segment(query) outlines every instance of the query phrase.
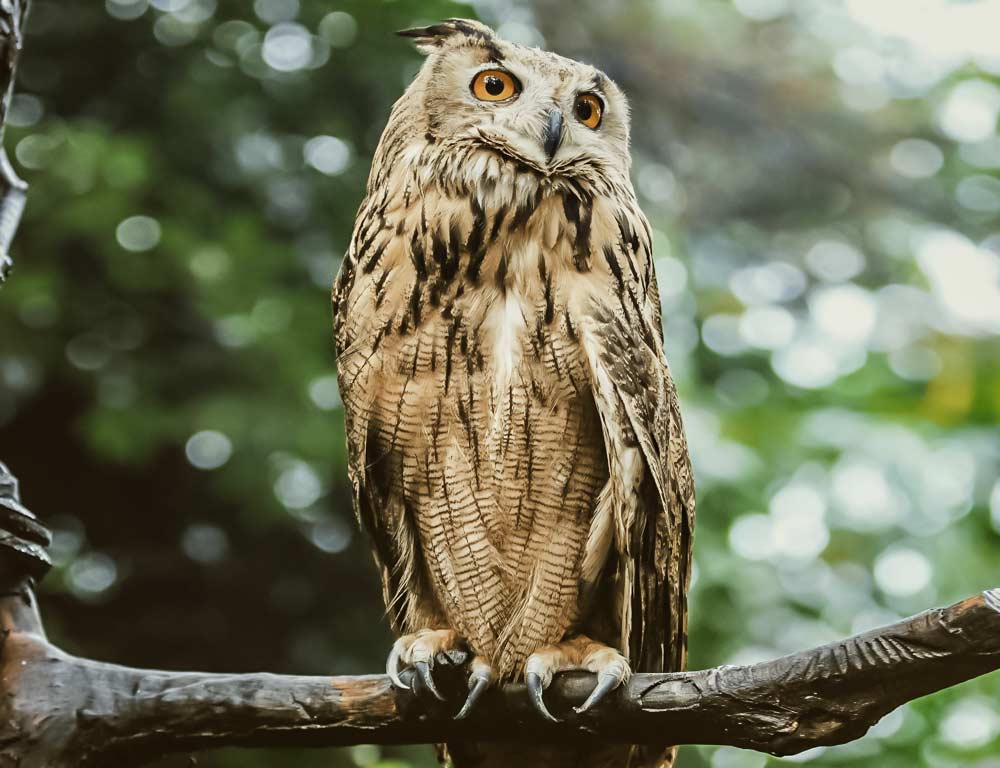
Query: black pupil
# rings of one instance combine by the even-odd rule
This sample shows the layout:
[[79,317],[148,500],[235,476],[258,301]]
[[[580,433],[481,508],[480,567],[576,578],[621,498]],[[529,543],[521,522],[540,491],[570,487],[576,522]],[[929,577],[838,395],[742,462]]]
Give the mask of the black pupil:
[[486,77],[484,84],[485,89],[487,93],[493,96],[498,96],[503,93],[506,87],[504,81],[498,76],[491,75]]
[[594,111],[592,103],[587,100],[581,99],[576,103],[576,112],[577,116],[581,121],[586,122],[590,120],[593,117]]

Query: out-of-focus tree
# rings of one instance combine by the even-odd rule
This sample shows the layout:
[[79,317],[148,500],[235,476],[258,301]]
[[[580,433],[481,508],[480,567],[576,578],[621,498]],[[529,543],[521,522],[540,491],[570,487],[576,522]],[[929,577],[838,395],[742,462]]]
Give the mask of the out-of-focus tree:
[[[18,170],[32,182],[31,202],[16,245],[17,275],[0,296],[0,452],[21,478],[26,501],[54,527],[56,570],[43,585],[47,625],[62,646],[133,665],[314,673],[375,671],[389,646],[373,568],[353,526],[345,492],[343,432],[329,328],[328,287],[349,236],[371,154],[390,106],[419,65],[419,56],[390,33],[419,21],[477,14],[512,39],[540,44],[604,67],[633,97],[636,187],[654,224],[669,357],[679,382],[701,492],[691,641],[695,666],[758,659],[838,637],[992,585],[1000,555],[1000,136],[1000,64],[993,34],[1000,19],[996,0],[928,3],[919,15],[899,3],[822,0],[687,0],[387,1],[255,0],[36,0],[7,139]],[[905,707],[856,744],[805,756],[812,764],[994,768],[1000,733],[995,675]],[[333,753],[223,752],[198,758],[202,766],[431,765],[427,751],[357,749]],[[708,748],[685,751],[684,768],[763,768],[763,755]]]

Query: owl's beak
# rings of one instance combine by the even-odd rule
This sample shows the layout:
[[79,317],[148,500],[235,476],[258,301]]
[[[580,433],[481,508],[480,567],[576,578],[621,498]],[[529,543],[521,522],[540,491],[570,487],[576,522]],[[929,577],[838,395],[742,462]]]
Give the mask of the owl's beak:
[[562,112],[558,109],[551,109],[548,115],[548,121],[544,143],[544,150],[549,161],[552,160],[561,142],[562,137],[563,119]]

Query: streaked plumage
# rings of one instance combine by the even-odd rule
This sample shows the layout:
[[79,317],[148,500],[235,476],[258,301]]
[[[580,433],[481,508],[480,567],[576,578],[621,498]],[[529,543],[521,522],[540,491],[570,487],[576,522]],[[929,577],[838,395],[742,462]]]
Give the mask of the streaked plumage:
[[[499,679],[517,678],[536,649],[583,634],[622,652],[635,671],[678,670],[684,665],[694,492],[679,410],[664,354],[650,230],[629,181],[627,104],[616,85],[592,67],[499,40],[479,23],[454,20],[410,34],[430,57],[394,108],[376,153],[364,202],[334,292],[339,378],[346,412],[350,465],[357,515],[372,539],[392,625],[399,634],[450,628],[463,638]],[[458,765],[625,765],[621,747],[590,758],[551,751],[512,754],[511,750],[465,748],[452,754]],[[482,103],[469,90],[472,77],[494,65],[513,75],[524,91],[511,103]],[[574,99],[582,92],[597,92],[607,105],[598,130],[573,121]],[[554,158],[544,148],[554,105],[569,114]],[[631,765],[662,764],[634,749]]]

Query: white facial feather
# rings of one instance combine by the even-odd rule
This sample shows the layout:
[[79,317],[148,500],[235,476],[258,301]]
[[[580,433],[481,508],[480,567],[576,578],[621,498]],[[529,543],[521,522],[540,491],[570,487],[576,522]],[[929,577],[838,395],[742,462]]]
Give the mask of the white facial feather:
[[[604,171],[627,177],[629,170],[629,108],[624,94],[612,80],[592,66],[544,51],[499,40],[490,33],[490,37],[458,34],[418,45],[429,57],[399,104],[408,104],[414,116],[426,120],[426,130],[414,131],[416,138],[430,137],[453,147],[488,148],[552,177],[581,173],[588,164],[599,165]],[[495,102],[478,99],[471,86],[476,75],[486,70],[502,70],[515,78],[521,89],[514,97]],[[597,128],[588,127],[578,118],[575,107],[579,95],[594,94],[604,106],[602,121]],[[561,141],[550,159],[544,145],[551,111],[558,110],[563,118]]]

